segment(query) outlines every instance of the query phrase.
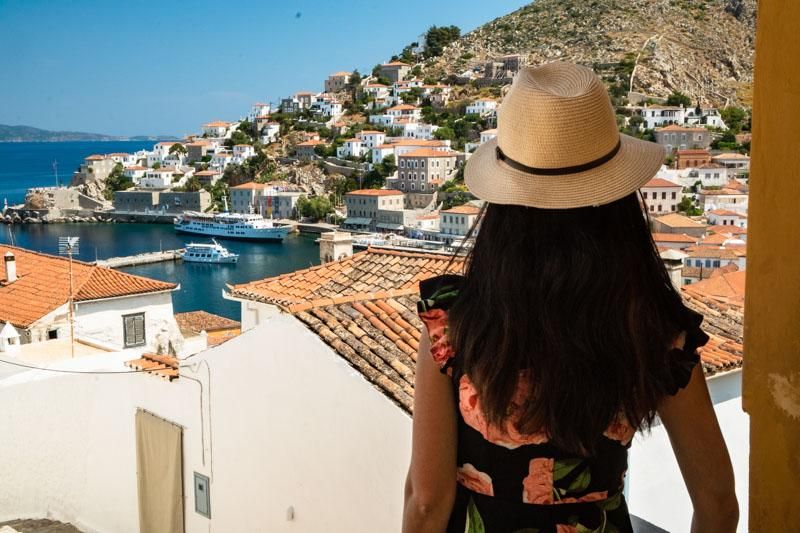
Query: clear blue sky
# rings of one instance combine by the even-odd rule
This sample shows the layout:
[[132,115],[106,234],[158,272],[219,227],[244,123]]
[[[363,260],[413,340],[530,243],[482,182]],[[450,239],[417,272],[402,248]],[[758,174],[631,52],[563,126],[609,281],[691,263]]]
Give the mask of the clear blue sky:
[[152,134],[184,135],[198,130],[201,123],[215,119],[235,119],[247,113],[252,102],[273,100],[300,90],[322,90],[324,78],[331,72],[358,68],[363,72],[401,50],[432,25],[457,25],[465,32],[528,3],[524,0],[405,0],[399,3],[370,0],[213,1],[135,0],[0,0],[0,124],[27,125],[48,129],[85,131],[121,135]]

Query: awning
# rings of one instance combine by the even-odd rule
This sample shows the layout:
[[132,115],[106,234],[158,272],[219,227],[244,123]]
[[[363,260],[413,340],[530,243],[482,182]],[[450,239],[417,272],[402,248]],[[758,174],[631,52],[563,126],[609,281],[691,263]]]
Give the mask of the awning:
[[371,225],[372,219],[368,218],[360,218],[352,217],[346,219],[343,223],[343,225],[360,226],[367,226]]
[[404,228],[404,226],[400,224],[383,223],[379,223],[375,225],[377,228],[389,230],[394,231],[402,231]]

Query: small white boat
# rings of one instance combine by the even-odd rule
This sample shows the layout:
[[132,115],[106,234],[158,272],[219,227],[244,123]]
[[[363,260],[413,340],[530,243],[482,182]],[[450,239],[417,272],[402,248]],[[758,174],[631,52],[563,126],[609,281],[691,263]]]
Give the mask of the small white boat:
[[212,239],[212,244],[203,244],[191,243],[187,245],[184,251],[181,255],[182,259],[187,262],[208,263],[237,263],[239,255],[232,253]]

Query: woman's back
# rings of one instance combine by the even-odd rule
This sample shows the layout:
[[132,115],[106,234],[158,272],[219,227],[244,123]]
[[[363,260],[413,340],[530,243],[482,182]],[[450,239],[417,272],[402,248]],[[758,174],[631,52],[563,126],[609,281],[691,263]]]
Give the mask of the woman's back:
[[[554,444],[546,431],[521,433],[518,428],[522,405],[529,395],[535,376],[524,370],[520,370],[506,419],[501,423],[489,423],[482,408],[479,394],[462,364],[448,336],[450,309],[459,301],[463,279],[459,276],[443,276],[422,282],[420,289],[419,314],[426,326],[430,339],[430,355],[442,372],[452,379],[454,396],[457,402],[457,479],[459,486],[447,531],[464,531],[469,519],[473,531],[482,531],[477,522],[483,524],[484,531],[546,531],[560,527],[557,531],[606,531],[632,531],[626,503],[622,494],[627,466],[627,450],[637,429],[622,415],[615,419],[597,439],[594,453],[590,456],[569,452]],[[675,386],[684,387],[698,358],[693,350],[707,339],[698,328],[687,336],[685,348],[671,351],[679,378]]]

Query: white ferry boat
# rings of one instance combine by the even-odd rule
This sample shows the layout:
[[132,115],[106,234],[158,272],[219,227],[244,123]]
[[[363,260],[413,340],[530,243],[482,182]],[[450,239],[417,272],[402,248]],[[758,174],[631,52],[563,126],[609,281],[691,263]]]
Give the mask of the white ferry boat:
[[257,214],[241,214],[231,213],[209,214],[194,212],[187,212],[175,218],[174,227],[177,232],[233,239],[264,241],[282,241],[291,230],[291,226],[276,226],[271,219],[265,218]]
[[239,255],[232,253],[212,239],[212,244],[203,244],[191,243],[186,245],[185,251],[181,254],[181,258],[187,262],[210,263],[237,263]]

